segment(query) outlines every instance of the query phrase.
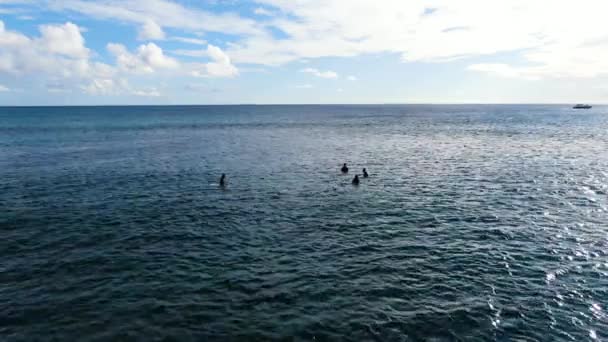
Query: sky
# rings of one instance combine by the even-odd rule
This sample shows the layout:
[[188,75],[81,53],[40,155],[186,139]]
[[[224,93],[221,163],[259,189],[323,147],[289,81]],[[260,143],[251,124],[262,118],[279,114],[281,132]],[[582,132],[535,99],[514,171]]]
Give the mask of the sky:
[[608,0],[207,0],[0,0],[0,105],[207,104],[384,103],[608,103],[608,28],[605,17],[608,12]]

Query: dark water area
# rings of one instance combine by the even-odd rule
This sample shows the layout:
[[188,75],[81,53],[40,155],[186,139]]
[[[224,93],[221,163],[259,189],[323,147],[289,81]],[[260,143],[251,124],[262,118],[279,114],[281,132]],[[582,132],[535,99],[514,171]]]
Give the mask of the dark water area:
[[[579,341],[608,339],[608,106],[577,112],[568,106],[496,105],[410,105],[402,106],[263,106],[0,108],[0,341],[195,341],[270,340],[321,341],[458,341]],[[351,178],[365,167],[371,176],[352,187]],[[220,174],[227,173],[227,187],[218,186]],[[344,161],[351,167],[348,176],[339,172]]]

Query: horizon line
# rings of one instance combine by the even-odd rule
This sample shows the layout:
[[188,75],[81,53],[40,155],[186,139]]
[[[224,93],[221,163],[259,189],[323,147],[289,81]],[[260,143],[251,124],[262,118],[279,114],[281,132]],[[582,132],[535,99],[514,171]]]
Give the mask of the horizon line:
[[[557,105],[565,105],[570,106],[574,103],[540,102],[467,102],[444,103],[422,102],[402,102],[388,102],[384,103],[230,103],[208,104],[77,104],[79,105],[71,104],[62,105],[56,104],[13,105],[4,105],[0,104],[0,108],[14,108],[53,107],[180,107],[225,106],[371,106],[384,105],[388,106],[411,105],[435,105],[439,106],[452,105]],[[607,103],[595,103],[587,102],[586,104],[597,106],[603,106]]]

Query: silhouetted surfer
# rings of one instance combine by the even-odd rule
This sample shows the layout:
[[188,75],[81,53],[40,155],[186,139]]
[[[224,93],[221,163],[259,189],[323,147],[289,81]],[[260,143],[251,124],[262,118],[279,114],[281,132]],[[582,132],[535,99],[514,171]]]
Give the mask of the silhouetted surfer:
[[352,184],[355,185],[359,185],[360,181],[358,175],[355,175],[354,179],[352,180]]
[[225,176],[226,178],[225,174],[222,174],[220,180],[219,184],[220,184],[221,187],[224,187],[225,185]]
[[344,173],[348,173],[348,169],[349,170],[346,164],[347,163],[344,163],[341,169],[341,172]]
[[363,171],[363,176],[364,178],[368,178],[369,176],[366,170],[366,168],[363,168],[362,173]]

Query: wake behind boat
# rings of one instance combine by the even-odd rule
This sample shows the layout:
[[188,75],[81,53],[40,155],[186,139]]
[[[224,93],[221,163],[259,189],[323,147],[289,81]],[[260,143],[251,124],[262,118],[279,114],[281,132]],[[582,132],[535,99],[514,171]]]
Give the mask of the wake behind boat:
[[588,109],[592,108],[592,106],[587,104],[577,104],[572,108],[575,109]]

